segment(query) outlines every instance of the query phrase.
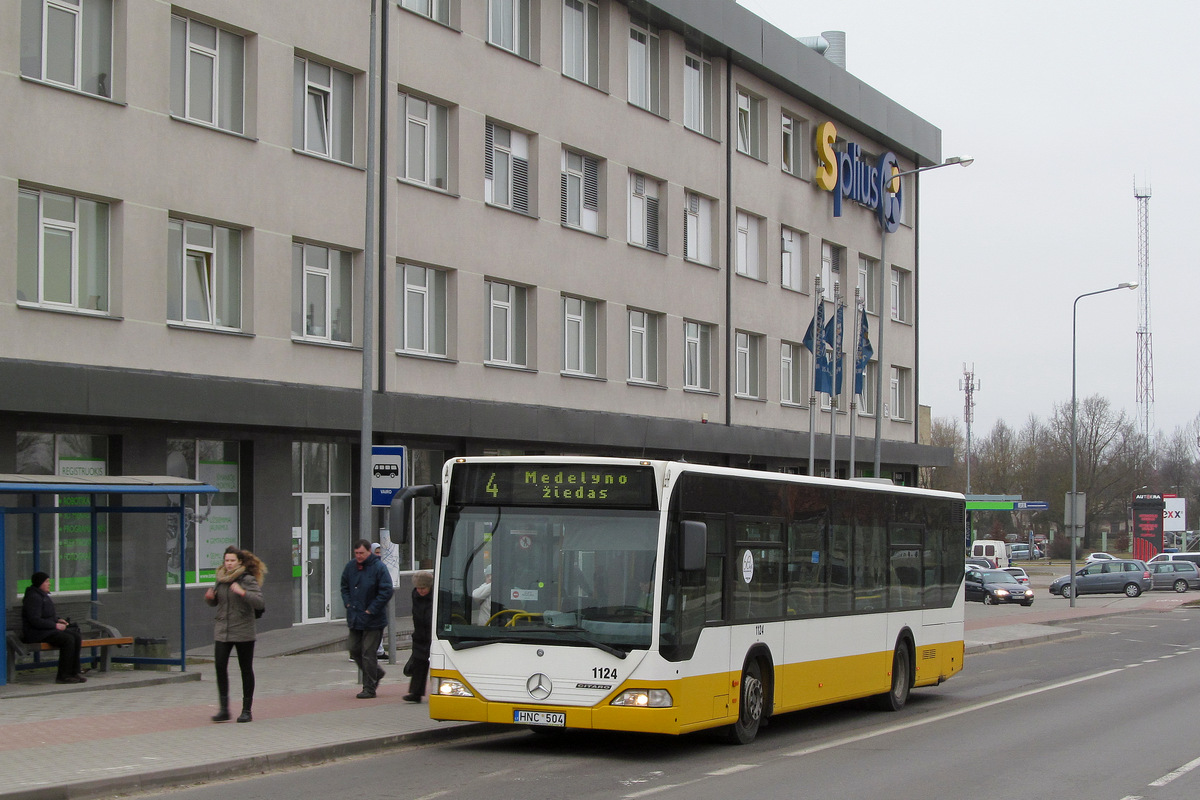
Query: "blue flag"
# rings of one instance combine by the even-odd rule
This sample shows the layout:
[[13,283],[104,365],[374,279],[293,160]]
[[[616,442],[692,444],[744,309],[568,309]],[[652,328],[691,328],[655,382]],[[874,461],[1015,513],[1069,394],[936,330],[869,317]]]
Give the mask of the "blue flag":
[[834,387],[833,393],[838,395],[842,394],[843,374],[842,354],[843,350],[843,306],[839,305],[835,314],[830,317],[825,330],[825,341],[832,350],[829,358],[832,363],[830,370],[835,375],[830,384]]
[[[814,392],[823,392],[828,394],[832,392],[832,377],[831,360],[827,349],[831,343],[827,336],[827,329],[825,324],[823,304],[819,304],[816,313],[807,330],[802,343],[814,356]],[[821,331],[821,335],[818,339],[814,335],[814,331]]]
[[873,348],[868,337],[868,322],[866,312],[860,314],[861,323],[856,351],[857,353],[855,364],[854,391],[855,395],[861,395],[863,391],[864,376],[869,362],[873,354]]

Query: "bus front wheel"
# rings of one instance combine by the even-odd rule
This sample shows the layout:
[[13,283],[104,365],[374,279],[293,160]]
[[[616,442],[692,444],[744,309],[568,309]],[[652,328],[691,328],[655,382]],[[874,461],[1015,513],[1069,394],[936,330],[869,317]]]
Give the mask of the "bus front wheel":
[[728,734],[729,741],[736,744],[749,744],[755,739],[762,720],[764,708],[764,689],[760,663],[753,659],[746,663],[741,676],[739,712],[738,720],[729,727]]
[[905,639],[898,643],[894,653],[891,677],[891,687],[889,691],[877,696],[877,704],[880,709],[886,711],[898,711],[903,708],[907,701],[913,680],[911,667],[910,646]]

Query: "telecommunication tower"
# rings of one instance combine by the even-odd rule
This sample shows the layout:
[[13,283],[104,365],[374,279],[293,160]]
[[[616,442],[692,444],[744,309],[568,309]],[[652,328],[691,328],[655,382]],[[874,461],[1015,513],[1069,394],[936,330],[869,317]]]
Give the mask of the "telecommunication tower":
[[974,393],[982,388],[979,381],[975,377],[974,364],[969,370],[964,362],[963,367],[963,378],[959,383],[959,389],[965,392],[964,411],[964,419],[966,430],[966,487],[965,492],[969,494],[971,490],[971,433],[975,407]]
[[1149,220],[1148,203],[1151,196],[1151,187],[1138,188],[1135,176],[1134,183],[1134,195],[1137,201],[1138,215],[1138,246],[1139,316],[1137,332],[1136,399],[1138,407],[1138,423],[1148,445],[1153,433],[1154,377],[1150,303],[1149,264]]

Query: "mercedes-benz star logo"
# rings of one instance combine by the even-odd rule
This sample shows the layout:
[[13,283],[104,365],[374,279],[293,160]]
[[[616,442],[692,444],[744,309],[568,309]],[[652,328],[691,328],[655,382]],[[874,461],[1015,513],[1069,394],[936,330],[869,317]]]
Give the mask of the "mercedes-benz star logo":
[[548,676],[542,673],[536,673],[529,678],[526,683],[526,688],[529,695],[536,700],[544,700],[549,697],[552,691],[552,683]]

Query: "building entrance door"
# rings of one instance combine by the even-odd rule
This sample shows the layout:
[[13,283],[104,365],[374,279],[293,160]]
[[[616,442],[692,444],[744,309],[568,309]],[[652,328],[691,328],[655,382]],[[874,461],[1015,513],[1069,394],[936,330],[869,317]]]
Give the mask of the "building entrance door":
[[303,503],[304,540],[300,574],[301,623],[328,621],[331,617],[330,588],[331,584],[329,551],[330,503],[327,497],[305,496]]

